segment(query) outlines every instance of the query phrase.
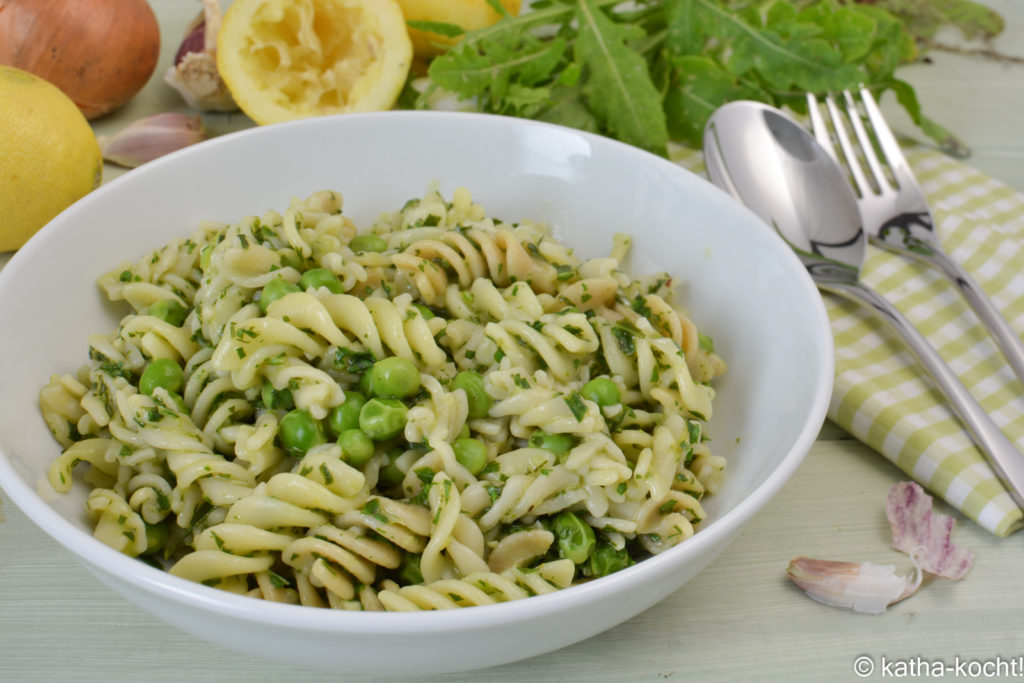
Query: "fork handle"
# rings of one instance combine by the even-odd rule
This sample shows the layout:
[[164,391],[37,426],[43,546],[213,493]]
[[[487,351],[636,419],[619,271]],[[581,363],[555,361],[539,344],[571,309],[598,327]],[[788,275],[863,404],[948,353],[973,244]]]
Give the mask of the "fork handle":
[[934,244],[930,244],[928,249],[902,251],[900,252],[937,268],[954,284],[988,330],[1010,365],[1022,386],[1024,386],[1024,343],[1011,327],[987,295],[965,269],[945,252]]
[[989,461],[994,471],[1018,506],[1024,508],[1024,456],[999,428],[985,410],[974,398],[949,366],[912,323],[889,302],[874,291],[858,283],[819,283],[819,287],[869,307],[886,323],[903,338],[910,350],[934,381],[935,385],[946,398],[951,408],[965,426]]

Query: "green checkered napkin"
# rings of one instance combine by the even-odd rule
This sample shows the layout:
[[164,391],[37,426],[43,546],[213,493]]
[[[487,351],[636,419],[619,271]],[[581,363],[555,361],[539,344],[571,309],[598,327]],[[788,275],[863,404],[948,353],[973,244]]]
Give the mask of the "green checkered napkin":
[[[831,295],[824,296],[835,338],[836,378],[828,417],[901,468],[904,472],[993,533],[1003,537],[1024,526],[1024,513],[1014,504],[980,452],[902,342],[864,308]],[[971,273],[1019,335],[1024,336],[1024,196],[999,181],[931,149],[910,146],[904,150],[929,202],[944,249]],[[862,280],[895,304],[935,347],[1002,430],[1024,454],[1024,390],[982,324],[953,286],[933,268],[870,246]],[[693,171],[704,172],[701,155],[675,149],[672,159]]]

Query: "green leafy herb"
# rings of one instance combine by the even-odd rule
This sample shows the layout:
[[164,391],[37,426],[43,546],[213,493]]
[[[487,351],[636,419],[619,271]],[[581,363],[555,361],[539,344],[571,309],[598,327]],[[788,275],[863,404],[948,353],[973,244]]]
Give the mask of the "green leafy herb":
[[621,323],[613,326],[611,330],[617,341],[621,351],[626,355],[631,355],[635,354],[636,350],[634,338],[635,333]]
[[[631,4],[615,0],[539,0],[518,17],[507,16],[493,26],[465,33],[456,45],[430,63],[428,84],[411,105],[427,109],[438,90],[449,91],[485,112],[543,120],[604,134],[666,156],[670,139],[699,148],[706,120],[718,106],[735,99],[753,99],[805,113],[804,93],[846,89],[864,84],[877,93],[891,89],[921,130],[951,150],[963,149],[954,136],[923,114],[913,89],[894,75],[897,69],[917,58],[919,46],[942,25],[956,24],[967,36],[991,36],[1003,29],[999,16],[970,0],[873,0],[640,0]],[[452,36],[453,28],[440,26],[434,31]]]
[[361,375],[372,367],[375,361],[374,356],[368,352],[357,352],[347,348],[337,348],[335,351],[335,357],[334,361],[335,367],[342,369],[346,372],[357,375]]
[[284,588],[290,585],[290,583],[288,579],[282,576],[271,570],[268,570],[269,577],[273,586],[277,588]]
[[587,412],[587,408],[582,398],[578,392],[574,391],[563,399],[578,422],[581,421]]
[[363,506],[362,511],[363,513],[372,517],[387,524],[389,520],[380,510],[380,498],[372,498]]
[[701,350],[710,353],[714,353],[714,342],[711,337],[703,333],[698,333],[698,345]]

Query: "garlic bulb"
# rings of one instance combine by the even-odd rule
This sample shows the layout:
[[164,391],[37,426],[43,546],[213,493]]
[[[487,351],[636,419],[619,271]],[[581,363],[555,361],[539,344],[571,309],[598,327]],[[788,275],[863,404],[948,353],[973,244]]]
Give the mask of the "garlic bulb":
[[202,0],[205,9],[189,26],[175,58],[175,63],[165,73],[164,80],[178,91],[190,107],[202,111],[236,111],[238,107],[218,72],[216,62],[216,43],[221,14],[218,0]]

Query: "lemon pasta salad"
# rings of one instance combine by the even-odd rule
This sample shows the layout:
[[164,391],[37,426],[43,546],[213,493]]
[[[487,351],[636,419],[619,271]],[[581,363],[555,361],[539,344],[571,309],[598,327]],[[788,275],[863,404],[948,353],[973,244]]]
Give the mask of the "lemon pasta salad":
[[687,540],[704,517],[700,499],[719,486],[726,462],[710,451],[706,429],[714,393],[710,383],[726,366],[673,298],[668,275],[633,278],[620,269],[630,247],[628,235],[616,236],[608,257],[580,261],[541,224],[497,221],[460,188],[447,200],[434,190],[383,216],[362,233],[343,213],[341,194],[326,191],[232,225],[202,223],[195,232],[100,277],[101,290],[128,310],[115,331],[88,338],[89,363],[72,374],[54,375],[40,393],[41,411],[63,450],[48,472],[51,487],[66,493],[76,475],[91,487],[86,504],[98,540],[184,578],[263,599],[339,609],[410,610],[471,606],[528,597],[605,575]]

